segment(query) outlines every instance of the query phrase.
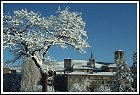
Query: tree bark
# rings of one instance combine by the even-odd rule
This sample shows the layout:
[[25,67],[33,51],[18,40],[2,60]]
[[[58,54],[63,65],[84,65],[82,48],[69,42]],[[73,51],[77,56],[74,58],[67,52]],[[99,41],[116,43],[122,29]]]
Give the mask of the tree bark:
[[21,73],[22,71],[21,85],[21,91],[24,92],[28,92],[26,91],[31,92],[38,91],[38,89],[34,87],[38,85],[37,84],[41,75],[40,71],[33,60],[29,57],[25,57],[25,58],[22,65],[22,69]]
[[42,80],[41,78],[42,88],[42,92],[47,92],[48,81],[47,80],[48,76],[47,73],[42,73],[41,71]]
[[[44,73],[40,71],[41,75],[42,80],[41,78],[42,88],[42,92],[47,92],[48,81],[47,80],[48,77],[47,73]],[[33,57],[32,59],[35,63],[38,68],[40,68],[39,64],[37,64],[37,62],[35,58]]]

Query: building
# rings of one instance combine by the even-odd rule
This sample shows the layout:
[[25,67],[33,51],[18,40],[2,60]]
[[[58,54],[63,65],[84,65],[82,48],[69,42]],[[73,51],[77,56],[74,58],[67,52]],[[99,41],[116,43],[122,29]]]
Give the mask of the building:
[[[94,92],[94,90],[98,87],[102,85],[107,86],[109,86],[112,91],[113,85],[113,83],[114,77],[116,73],[117,68],[117,64],[119,60],[124,60],[124,52],[121,50],[119,50],[114,52],[114,62],[96,62],[94,57],[92,53],[88,61],[82,60],[73,60],[69,58],[64,59],[64,62],[56,62],[55,66],[56,74],[54,78],[53,83],[51,83],[51,86],[53,86],[55,91],[66,92],[67,92],[71,89],[73,84],[82,81],[80,80],[85,79],[87,78],[92,81],[90,85],[89,90],[90,91]],[[21,68],[22,67],[12,67],[10,68],[5,68],[3,69],[4,79],[4,88],[7,88],[3,90],[6,91],[14,91],[10,89],[12,88],[11,87],[7,87],[8,85],[12,85],[11,80],[11,78],[17,79],[15,75],[19,72],[20,72]],[[17,80],[21,80],[21,76],[17,78],[19,79]],[[16,87],[20,88],[19,86]],[[19,88],[18,90],[15,91],[19,91]],[[49,84],[49,79],[48,82]],[[12,77],[9,77],[10,76]]]
[[14,92],[12,91],[17,92],[21,91],[20,90],[20,86],[21,76],[21,72],[20,74],[19,69],[21,68],[20,66],[17,70],[17,67],[4,67],[3,70],[3,91],[6,92]]
[[[59,71],[56,72],[55,84],[54,86],[56,90],[61,91],[69,91],[74,83],[79,82],[77,81],[81,81],[81,79],[86,78],[90,79],[92,81],[90,91],[94,91],[94,88],[99,87],[101,85],[106,85],[110,87],[112,90],[113,84],[113,80],[116,73],[117,64],[114,62],[96,62],[94,57],[93,56],[92,52],[91,54],[91,58],[90,56],[89,61],[82,63],[82,61],[81,61],[80,60],[79,64],[77,59],[77,63],[73,61],[75,61],[76,60],[68,59],[64,59],[64,67],[63,71],[64,71],[63,73],[61,68],[61,72]],[[115,59],[114,57],[115,62],[116,60],[119,56],[116,55],[120,52],[119,51],[115,53],[114,52]],[[79,65],[76,65],[74,64],[78,64]],[[80,63],[81,62],[81,64]]]

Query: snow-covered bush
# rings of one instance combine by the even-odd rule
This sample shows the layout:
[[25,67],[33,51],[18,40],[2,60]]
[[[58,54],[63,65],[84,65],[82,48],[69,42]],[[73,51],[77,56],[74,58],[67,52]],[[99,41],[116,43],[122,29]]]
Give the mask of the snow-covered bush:
[[94,92],[111,92],[110,86],[103,85],[99,85],[101,86],[95,88]]
[[83,78],[81,81],[77,82],[75,82],[72,86],[72,88],[71,86],[69,92],[88,92],[90,90],[88,89],[90,86],[91,81],[87,78]]

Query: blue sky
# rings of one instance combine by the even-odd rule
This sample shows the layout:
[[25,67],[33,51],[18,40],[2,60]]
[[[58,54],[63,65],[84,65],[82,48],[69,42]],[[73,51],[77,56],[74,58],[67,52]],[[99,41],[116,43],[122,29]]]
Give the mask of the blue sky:
[[[52,47],[49,51],[49,55],[53,57],[53,59],[59,61],[63,61],[65,57],[66,58],[79,59],[84,60],[88,60],[90,56],[91,51],[93,51],[93,54],[97,62],[114,62],[114,52],[117,50],[125,50],[126,58],[126,60],[131,67],[132,63],[132,56],[133,52],[137,47],[137,9],[136,4],[132,3],[127,3],[123,4],[119,3],[109,3],[111,4],[103,3],[85,3],[81,4],[81,3],[76,4],[63,3],[51,4],[47,3],[39,4],[40,3],[34,4],[35,3],[29,4],[20,3],[14,4],[10,3],[8,4],[4,4],[3,7],[3,12],[6,13],[10,12],[11,13],[15,10],[20,10],[25,8],[30,11],[39,12],[44,16],[46,17],[51,15],[55,15],[55,13],[60,5],[61,9],[62,8],[69,6],[70,7],[70,11],[75,12],[81,12],[82,14],[83,19],[86,23],[86,27],[85,29],[89,38],[88,41],[89,45],[93,47],[86,49],[87,53],[83,54],[77,51],[70,47],[66,49],[62,49],[58,47]],[[9,53],[6,51],[4,51],[4,56],[3,54],[4,60],[5,60],[11,57]]]

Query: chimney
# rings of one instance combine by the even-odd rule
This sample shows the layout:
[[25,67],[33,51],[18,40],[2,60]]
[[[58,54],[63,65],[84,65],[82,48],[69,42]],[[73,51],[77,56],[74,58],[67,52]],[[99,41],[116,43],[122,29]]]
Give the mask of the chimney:
[[65,69],[68,68],[72,66],[72,60],[69,58],[65,59],[64,60],[64,67]]
[[121,60],[125,59],[125,51],[123,50],[118,50],[114,52],[114,62],[116,63],[117,60]]

